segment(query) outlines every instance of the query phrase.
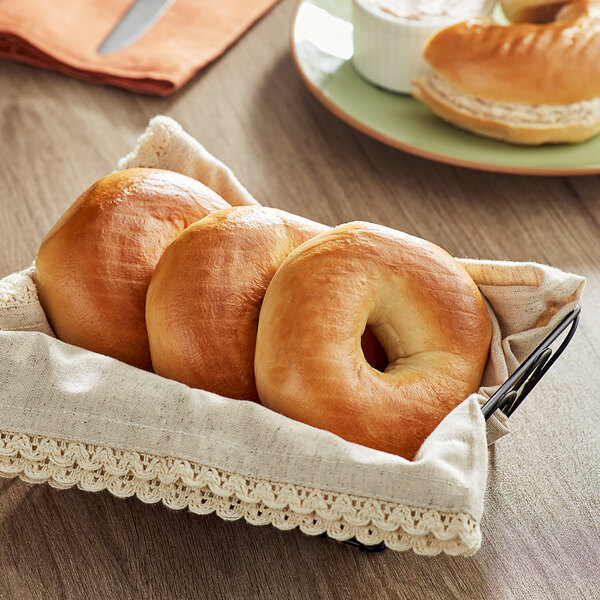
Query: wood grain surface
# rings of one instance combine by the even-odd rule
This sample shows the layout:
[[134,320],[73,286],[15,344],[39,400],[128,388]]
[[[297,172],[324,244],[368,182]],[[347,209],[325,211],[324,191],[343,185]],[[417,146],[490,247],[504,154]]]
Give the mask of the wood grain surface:
[[387,147],[357,132],[328,113],[304,88],[292,64],[288,46],[288,32],[295,1],[284,0],[228,52],[172,98],[158,99],[85,83],[9,61],[0,61],[0,277],[29,265],[44,234],[85,187],[115,167],[117,159],[129,151],[153,114],[170,114],[231,168],[260,201],[331,225],[357,219],[375,221],[429,239],[457,256],[539,261],[587,276],[581,328],[567,351],[512,419],[512,432],[492,449],[481,549],[473,558],[421,557],[408,553],[366,554],[330,540],[200,516],[109,495],[28,485],[16,480],[0,480],[0,599],[73,598],[97,599],[118,598],[277,598],[524,599],[600,599],[600,322],[600,177],[542,178],[483,173],[429,162]]

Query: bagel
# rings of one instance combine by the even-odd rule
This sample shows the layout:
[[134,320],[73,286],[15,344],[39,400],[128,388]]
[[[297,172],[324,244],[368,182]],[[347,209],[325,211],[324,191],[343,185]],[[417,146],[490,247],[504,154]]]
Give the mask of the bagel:
[[154,269],[166,245],[187,226],[216,210],[226,208],[229,204],[214,192],[194,179],[169,171],[139,168],[121,171],[102,178],[85,191],[66,212],[42,241],[36,260],[36,282],[41,304],[56,335],[63,341],[113,357],[140,368],[151,370],[150,353],[144,318],[146,292]]
[[159,375],[231,398],[259,401],[254,376],[254,355],[259,311],[269,282],[281,263],[294,248],[319,233],[326,231],[328,227],[277,209],[262,207],[235,207],[215,212],[184,230],[166,249],[157,266],[148,290],[146,306],[146,318],[153,368]]
[[[412,459],[420,446],[448,412],[478,389],[489,349],[492,328],[484,301],[472,279],[455,259],[434,244],[385,227],[361,222],[342,225],[313,238],[291,253],[276,272],[266,292],[259,319],[255,361],[256,386],[263,405],[293,419],[329,431],[349,441]],[[369,324],[385,350],[389,363],[382,373],[366,362],[359,340]]]
[[519,144],[534,145],[546,143],[574,143],[584,141],[600,132],[600,2],[583,0],[567,3],[544,3],[534,0],[505,0],[504,9],[516,20],[535,18],[547,22],[500,25],[486,18],[476,18],[445,28],[430,38],[424,50],[424,57],[431,68],[429,74],[414,81],[413,95],[429,106],[438,116],[458,126],[482,135]]

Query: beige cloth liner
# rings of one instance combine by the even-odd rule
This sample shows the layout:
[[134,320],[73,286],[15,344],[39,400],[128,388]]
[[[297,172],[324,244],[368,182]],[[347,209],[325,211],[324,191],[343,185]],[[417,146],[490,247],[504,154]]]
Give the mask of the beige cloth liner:
[[[480,522],[487,475],[487,445],[506,433],[505,419],[493,417],[486,426],[479,406],[577,303],[584,284],[583,278],[538,264],[461,260],[486,297],[493,326],[492,348],[480,393],[471,396],[455,409],[426,440],[413,462],[347,442],[334,435],[291,420],[256,404],[224,398],[147,373],[108,357],[74,347],[54,338],[37,299],[34,267],[0,280],[0,395],[0,474],[63,487],[74,485],[90,490],[108,489],[119,496],[136,494],[143,500],[203,513],[215,511],[224,518],[244,518],[254,524],[270,523],[281,528],[299,527],[308,534],[326,533],[341,540],[356,537],[367,544],[383,541],[392,549],[423,553],[472,554],[481,544]],[[214,158],[172,119],[155,116],[133,152],[119,162],[119,169],[137,166],[173,169],[203,181],[233,204],[257,204],[228,168]]]

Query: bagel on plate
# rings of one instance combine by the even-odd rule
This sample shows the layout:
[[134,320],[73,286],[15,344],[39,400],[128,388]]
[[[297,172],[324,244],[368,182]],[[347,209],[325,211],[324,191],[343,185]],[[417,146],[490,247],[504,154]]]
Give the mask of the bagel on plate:
[[[571,2],[540,2],[536,0],[503,0],[504,12],[517,22],[506,26],[498,24],[487,18],[474,18],[441,30],[428,41],[423,54],[431,69],[430,73],[414,81],[413,95],[429,106],[438,116],[449,122],[478,134],[519,144],[572,143],[581,142],[600,132],[600,2],[596,0],[582,0]],[[540,22],[519,22],[530,18]]]

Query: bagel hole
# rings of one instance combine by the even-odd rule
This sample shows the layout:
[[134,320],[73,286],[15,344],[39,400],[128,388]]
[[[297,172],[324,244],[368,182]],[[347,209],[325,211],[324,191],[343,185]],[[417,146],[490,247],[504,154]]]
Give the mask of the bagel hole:
[[524,22],[536,24],[547,24],[555,21],[559,12],[569,2],[563,1],[556,2],[532,7],[523,11],[522,15],[518,22]]
[[370,366],[379,371],[384,372],[389,363],[386,352],[371,328],[367,326],[364,331],[361,338],[361,347],[366,360]]

